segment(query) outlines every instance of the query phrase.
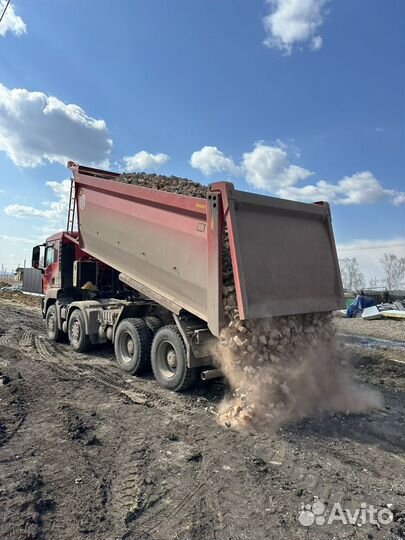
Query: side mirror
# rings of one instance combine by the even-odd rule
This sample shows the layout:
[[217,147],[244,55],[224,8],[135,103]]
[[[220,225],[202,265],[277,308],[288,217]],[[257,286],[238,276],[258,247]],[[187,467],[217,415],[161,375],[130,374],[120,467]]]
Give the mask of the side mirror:
[[32,253],[32,267],[36,269],[42,270],[43,268],[43,257],[41,257],[41,250],[44,246],[43,244],[34,247]]

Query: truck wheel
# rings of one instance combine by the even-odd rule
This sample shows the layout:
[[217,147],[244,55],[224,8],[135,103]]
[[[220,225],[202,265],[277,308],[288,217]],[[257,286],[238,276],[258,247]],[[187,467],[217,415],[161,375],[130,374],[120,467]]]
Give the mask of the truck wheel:
[[155,316],[148,316],[144,318],[144,320],[150,332],[151,337],[151,341],[157,332],[163,325],[162,321],[157,317]]
[[152,344],[151,359],[153,372],[156,380],[163,387],[170,390],[178,392],[185,390],[193,386],[197,378],[197,370],[187,367],[187,357],[186,348],[182,337],[176,325],[169,325],[161,328],[156,334]]
[[63,332],[58,328],[57,313],[56,307],[53,303],[47,310],[45,320],[47,337],[51,340],[57,342],[62,340],[63,336]]
[[89,337],[86,333],[85,328],[85,323],[83,315],[80,309],[75,309],[71,315],[69,319],[68,326],[68,333],[69,341],[73,349],[77,352],[84,352],[88,349],[90,345],[90,341]]
[[114,347],[116,359],[121,369],[129,374],[134,375],[147,369],[150,365],[150,338],[148,328],[143,320],[138,318],[127,318],[120,322],[116,331],[114,341]]

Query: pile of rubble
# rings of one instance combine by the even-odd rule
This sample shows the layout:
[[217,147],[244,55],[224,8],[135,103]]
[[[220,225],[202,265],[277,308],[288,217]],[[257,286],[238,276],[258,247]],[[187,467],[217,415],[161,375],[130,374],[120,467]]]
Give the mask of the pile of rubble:
[[[224,305],[228,326],[221,332],[218,358],[222,369],[232,387],[232,397],[222,404],[219,416],[219,421],[228,427],[245,428],[251,425],[275,424],[314,412],[329,408],[324,390],[326,384],[331,392],[340,391],[338,385],[330,384],[330,377],[318,372],[320,380],[316,383],[317,373],[311,373],[311,360],[315,359],[314,366],[320,358],[331,367],[331,376],[340,361],[334,356],[335,347],[334,338],[335,334],[331,313],[314,313],[243,321],[239,318],[234,285],[230,279],[224,287]],[[304,395],[299,387],[301,383],[310,386],[317,384],[318,395]],[[304,369],[310,370],[305,374]]]
[[[221,335],[219,344],[215,354],[217,360],[231,386],[232,397],[222,405],[219,417],[220,422],[228,426],[243,428],[253,423],[276,417],[293,406],[294,399],[286,377],[286,366],[299,365],[301,361],[320,346],[330,348],[334,333],[330,314],[311,314],[243,321],[239,318],[228,238],[226,233],[223,257],[223,296],[226,326]],[[123,182],[184,195],[207,198],[207,187],[183,178],[161,176],[154,174],[135,173],[121,175],[117,180]]]
[[117,181],[124,183],[137,185],[154,189],[193,197],[206,198],[208,190],[206,186],[181,177],[171,176],[169,177],[152,173],[151,174],[143,173],[125,173],[116,178]]

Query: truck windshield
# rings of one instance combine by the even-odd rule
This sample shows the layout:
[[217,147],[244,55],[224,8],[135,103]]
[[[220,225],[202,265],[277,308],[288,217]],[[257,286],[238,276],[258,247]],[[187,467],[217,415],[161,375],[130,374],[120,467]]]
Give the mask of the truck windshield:
[[55,251],[53,246],[49,246],[46,248],[45,261],[45,266],[49,266],[48,265],[53,263],[54,261],[54,251]]

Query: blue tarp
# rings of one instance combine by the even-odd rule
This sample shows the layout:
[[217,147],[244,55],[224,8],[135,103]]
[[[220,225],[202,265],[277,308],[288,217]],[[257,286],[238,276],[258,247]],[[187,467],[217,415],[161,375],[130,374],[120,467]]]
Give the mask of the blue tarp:
[[365,308],[377,305],[376,299],[367,296],[357,295],[355,299],[352,304],[348,307],[345,318],[354,318],[357,314],[361,314]]

